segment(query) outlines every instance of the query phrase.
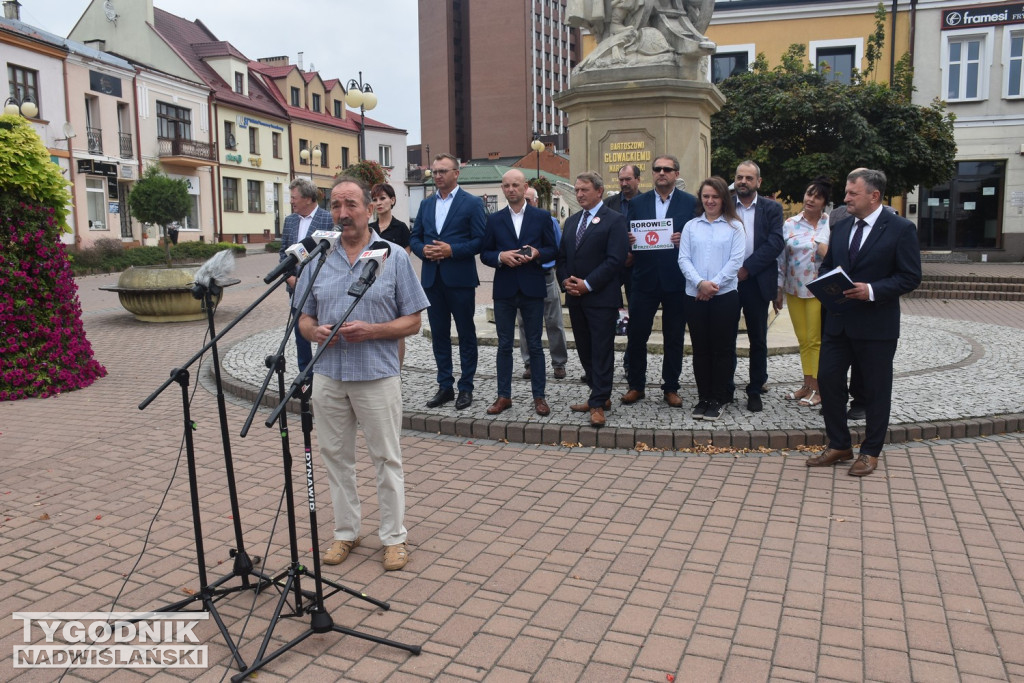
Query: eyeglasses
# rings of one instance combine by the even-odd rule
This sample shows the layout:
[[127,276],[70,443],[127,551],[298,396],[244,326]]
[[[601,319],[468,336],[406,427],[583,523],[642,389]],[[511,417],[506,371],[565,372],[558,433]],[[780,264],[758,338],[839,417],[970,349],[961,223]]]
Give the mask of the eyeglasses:
[[654,166],[652,170],[656,173],[671,173],[678,172],[678,169],[672,167],[658,166]]
[[435,169],[431,171],[431,175],[443,175],[449,173],[454,172],[455,169]]

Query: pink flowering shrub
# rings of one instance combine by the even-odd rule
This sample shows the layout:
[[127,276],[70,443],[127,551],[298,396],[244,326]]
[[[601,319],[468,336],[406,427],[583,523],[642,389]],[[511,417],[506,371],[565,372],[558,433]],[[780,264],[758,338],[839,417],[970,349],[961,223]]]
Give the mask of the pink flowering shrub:
[[58,240],[62,228],[56,223],[55,210],[7,200],[0,202],[0,401],[34,397],[48,397],[62,392],[89,386],[94,380],[106,375],[106,369],[95,360],[82,323],[80,302],[64,245]]

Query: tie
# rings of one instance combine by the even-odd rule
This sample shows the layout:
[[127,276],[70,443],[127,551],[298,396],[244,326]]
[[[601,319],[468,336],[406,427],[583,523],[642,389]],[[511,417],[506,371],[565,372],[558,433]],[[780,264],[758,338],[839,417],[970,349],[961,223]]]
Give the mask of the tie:
[[855,263],[860,250],[863,233],[863,228],[868,224],[863,219],[857,221],[857,227],[854,233],[852,241],[850,245],[849,252],[850,264],[852,267]]
[[580,225],[577,231],[576,236],[576,247],[578,248],[582,240],[584,234],[588,226],[590,217],[589,211],[584,213],[584,214],[580,222]]

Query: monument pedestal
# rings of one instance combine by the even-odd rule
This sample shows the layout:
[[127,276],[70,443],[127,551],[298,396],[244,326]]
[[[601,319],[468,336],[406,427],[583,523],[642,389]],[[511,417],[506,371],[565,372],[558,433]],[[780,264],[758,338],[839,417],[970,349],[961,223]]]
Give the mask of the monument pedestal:
[[636,164],[641,170],[641,192],[652,188],[652,162],[661,154],[672,154],[680,159],[680,175],[688,192],[694,193],[700,182],[710,175],[710,117],[723,106],[725,99],[715,85],[702,80],[694,80],[694,70],[671,65],[649,65],[587,71],[573,76],[572,87],[554,97],[557,106],[569,116],[570,179],[583,171],[595,170],[605,179],[606,189],[612,189],[619,169],[626,164]]

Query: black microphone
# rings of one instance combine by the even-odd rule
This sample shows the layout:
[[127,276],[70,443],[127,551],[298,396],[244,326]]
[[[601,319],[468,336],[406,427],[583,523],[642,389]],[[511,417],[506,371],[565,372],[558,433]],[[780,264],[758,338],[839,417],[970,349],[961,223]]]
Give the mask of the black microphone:
[[378,240],[370,245],[359,257],[359,261],[365,262],[362,273],[358,281],[349,288],[348,294],[354,296],[361,296],[376,279],[377,272],[382,268],[391,251],[390,244],[382,240]]
[[305,239],[288,247],[286,251],[287,257],[276,266],[269,274],[264,277],[264,281],[267,285],[284,273],[292,270],[297,264],[301,263],[307,259],[310,251],[314,250],[318,245],[318,241],[311,236],[307,236]]

